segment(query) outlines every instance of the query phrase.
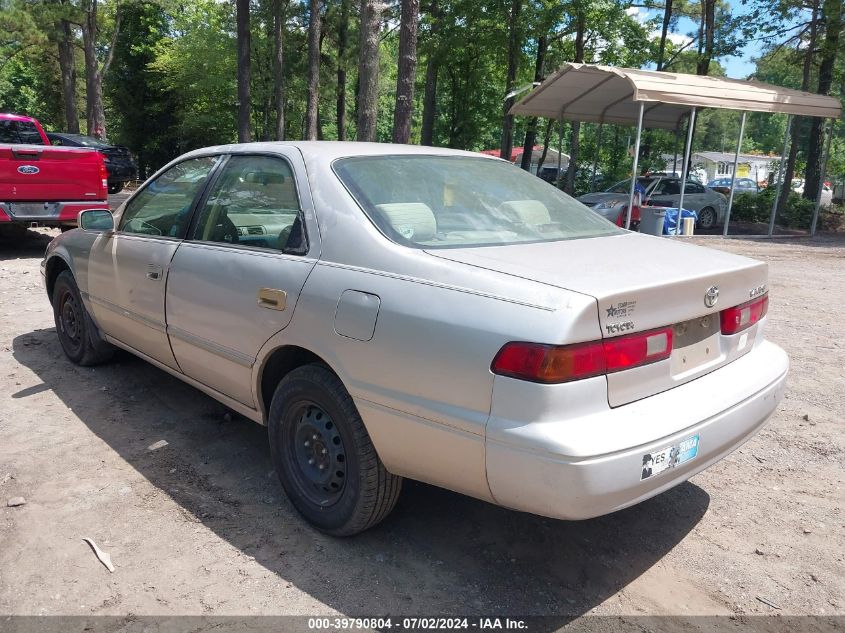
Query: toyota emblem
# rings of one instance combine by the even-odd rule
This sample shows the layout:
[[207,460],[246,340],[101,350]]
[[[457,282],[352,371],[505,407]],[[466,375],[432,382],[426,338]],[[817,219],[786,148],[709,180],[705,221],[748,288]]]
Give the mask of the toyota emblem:
[[715,306],[718,300],[719,290],[717,286],[711,286],[706,292],[704,298],[704,303],[706,307],[711,308]]

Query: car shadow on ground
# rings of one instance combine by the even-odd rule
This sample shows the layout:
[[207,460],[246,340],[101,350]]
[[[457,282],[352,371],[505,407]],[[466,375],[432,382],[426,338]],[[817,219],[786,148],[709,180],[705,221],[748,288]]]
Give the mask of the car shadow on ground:
[[[143,476],[214,533],[288,583],[343,614],[363,616],[378,615],[512,614],[549,616],[549,631],[597,606],[661,560],[696,526],[709,505],[709,495],[697,486],[688,482],[640,505],[606,517],[580,522],[558,521],[511,511],[421,483],[407,481],[397,508],[386,521],[362,535],[338,540],[313,531],[292,509],[272,471],[265,428],[231,413],[212,399],[133,356],[121,352],[112,363],[93,369],[72,366],[63,355],[53,328],[20,335],[13,340],[13,357],[43,380],[43,386],[25,388],[11,397],[22,398],[50,388],[86,425]],[[163,438],[169,445],[151,452],[146,447]]]
[[10,231],[5,227],[0,227],[0,261],[4,261],[24,258],[29,259],[34,258],[41,259],[44,255],[47,246],[54,237],[58,235],[58,231],[51,231],[50,234],[32,230],[18,231]]

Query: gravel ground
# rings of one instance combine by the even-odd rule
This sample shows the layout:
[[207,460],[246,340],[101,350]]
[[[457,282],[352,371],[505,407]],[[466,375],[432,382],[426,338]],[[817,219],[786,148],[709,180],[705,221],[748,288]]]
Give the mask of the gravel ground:
[[[697,239],[699,243],[769,261],[771,302],[768,336],[789,352],[793,368],[786,398],[768,426],[741,450],[687,483],[634,508],[588,522],[566,523],[513,512],[425,485],[408,482],[395,512],[380,526],[354,539],[337,540],[312,531],[290,507],[272,471],[265,429],[228,412],[222,405],[126,353],[98,369],[74,367],[62,355],[37,266],[53,231],[29,232],[26,242],[0,246],[0,614],[107,614],[123,616],[166,614],[548,614],[565,620],[584,614],[845,614],[845,526],[843,485],[845,433],[845,349],[840,332],[845,290],[845,239],[766,241]],[[92,538],[114,560],[114,574],[99,563],[82,537]],[[8,498],[24,496],[26,505],[6,508]]]

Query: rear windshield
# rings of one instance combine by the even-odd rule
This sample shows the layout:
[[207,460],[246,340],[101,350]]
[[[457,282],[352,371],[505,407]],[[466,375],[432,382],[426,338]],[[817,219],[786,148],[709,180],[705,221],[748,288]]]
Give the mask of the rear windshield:
[[11,144],[29,144],[44,145],[43,140],[35,124],[29,121],[5,120],[0,120],[0,143]]
[[81,146],[97,148],[107,148],[111,146],[108,143],[100,140],[94,137],[76,134],[67,134],[63,137],[80,144]]
[[541,242],[609,235],[621,231],[612,224],[580,203],[539,178],[503,161],[469,157],[399,155],[345,158],[335,162],[332,168],[376,226],[392,241],[421,248],[447,248]]

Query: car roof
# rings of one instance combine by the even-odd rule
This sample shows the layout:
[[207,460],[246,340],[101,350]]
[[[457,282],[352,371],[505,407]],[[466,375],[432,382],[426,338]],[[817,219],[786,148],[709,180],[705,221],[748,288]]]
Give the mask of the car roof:
[[377,143],[346,141],[280,141],[276,142],[259,142],[213,146],[191,151],[185,157],[223,153],[273,152],[282,147],[296,147],[306,160],[318,160],[331,161],[338,158],[364,156],[408,155],[459,156],[496,160],[502,159],[474,152],[446,148],[386,143]]
[[10,113],[0,113],[0,120],[23,121],[27,122],[31,122],[36,120],[32,117]]

